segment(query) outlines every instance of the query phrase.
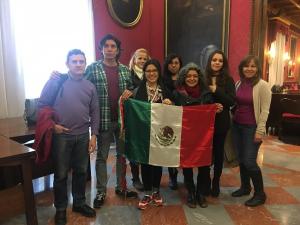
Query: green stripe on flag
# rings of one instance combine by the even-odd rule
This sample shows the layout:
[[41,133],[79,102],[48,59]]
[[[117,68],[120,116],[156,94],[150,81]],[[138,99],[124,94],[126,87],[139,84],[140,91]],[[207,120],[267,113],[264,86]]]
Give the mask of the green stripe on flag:
[[151,113],[151,104],[133,99],[130,99],[124,102],[124,116],[125,116],[124,120],[125,126],[125,153],[128,159],[134,161],[146,164],[148,164],[149,157],[150,133],[151,117],[150,119]]

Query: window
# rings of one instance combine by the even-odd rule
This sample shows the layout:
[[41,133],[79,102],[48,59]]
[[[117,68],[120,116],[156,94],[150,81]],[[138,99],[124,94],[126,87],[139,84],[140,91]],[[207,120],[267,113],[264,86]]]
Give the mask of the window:
[[18,61],[18,71],[24,75],[25,95],[26,98],[33,98],[39,96],[44,85],[53,70],[64,72],[68,72],[65,65],[66,57],[68,51],[75,48],[80,49],[85,52],[88,64],[95,60],[94,45],[93,17],[92,14],[92,0],[11,0],[11,12],[13,19],[15,30],[15,37]]

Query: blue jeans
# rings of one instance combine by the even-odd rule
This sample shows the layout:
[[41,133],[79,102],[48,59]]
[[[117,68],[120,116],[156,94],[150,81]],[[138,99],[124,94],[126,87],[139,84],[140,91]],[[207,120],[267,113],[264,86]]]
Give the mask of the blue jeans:
[[71,168],[72,170],[72,186],[73,206],[80,206],[86,203],[85,193],[86,181],[89,156],[88,152],[89,138],[89,133],[78,135],[54,134],[53,138],[52,147],[52,156],[54,164],[54,204],[57,210],[66,210],[68,202],[67,189],[67,183],[68,173]]
[[233,122],[232,126],[232,130],[233,142],[235,149],[236,149],[239,162],[245,166],[248,171],[260,171],[260,169],[257,163],[257,157],[259,148],[262,142],[258,143],[254,142],[254,138],[256,131],[256,125],[247,125],[239,124],[235,122]]
[[120,131],[119,127],[117,122],[112,122],[109,130],[100,132],[97,138],[97,144],[98,146],[96,164],[96,173],[97,181],[96,188],[97,186],[97,191],[102,193],[106,193],[106,188],[108,179],[107,178],[107,160],[111,143],[114,140],[116,144],[116,158],[117,156],[116,163],[116,189],[121,190],[127,190],[127,185],[125,177],[126,175],[126,160],[124,156],[124,146],[121,146],[119,139]]

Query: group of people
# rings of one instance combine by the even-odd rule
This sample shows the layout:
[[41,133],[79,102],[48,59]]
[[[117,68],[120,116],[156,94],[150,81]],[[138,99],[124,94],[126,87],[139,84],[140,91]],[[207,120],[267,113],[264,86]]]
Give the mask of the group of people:
[[[265,130],[265,125],[268,115],[271,97],[271,93],[267,83],[261,79],[261,72],[258,59],[253,56],[246,57],[240,64],[239,68],[240,80],[235,84],[229,73],[228,62],[224,53],[218,49],[210,53],[204,75],[197,64],[191,62],[183,66],[180,55],[172,54],[167,56],[162,71],[159,61],[151,58],[149,52],[145,49],[138,49],[133,55],[128,67],[119,62],[121,51],[121,43],[115,36],[108,34],[100,40],[99,49],[102,54],[102,59],[93,63],[86,68],[86,61],[84,53],[79,50],[73,50],[69,52],[66,64],[69,69],[67,80],[58,88],[59,76],[53,75],[45,85],[40,98],[40,107],[49,106],[53,108],[57,114],[54,129],[52,151],[55,163],[54,178],[54,204],[56,208],[55,224],[66,224],[67,192],[67,178],[69,169],[72,168],[72,181],[73,211],[80,213],[85,216],[92,217],[96,215],[95,210],[85,203],[85,184],[89,155],[97,149],[97,156],[96,161],[97,193],[93,203],[93,208],[99,208],[105,203],[107,183],[107,158],[112,141],[116,142],[116,184],[115,191],[116,195],[126,198],[138,198],[137,192],[128,190],[126,180],[126,160],[122,146],[119,141],[120,129],[118,125],[118,102],[120,97],[123,102],[129,98],[153,103],[172,104],[183,106],[189,105],[216,104],[217,110],[213,140],[212,165],[203,166],[198,168],[197,181],[196,186],[193,177],[193,168],[183,168],[184,181],[187,191],[187,205],[193,209],[198,205],[203,208],[207,207],[206,196],[218,197],[220,193],[220,179],[223,167],[225,138],[230,127],[232,128],[233,137],[240,164],[241,187],[232,193],[233,197],[249,195],[251,191],[250,179],[254,187],[254,196],[244,203],[248,206],[255,206],[263,204],[266,199],[261,172],[256,160],[258,152]],[[133,185],[138,191],[144,191],[144,197],[139,201],[138,208],[145,209],[151,204],[158,206],[163,205],[163,199],[160,193],[160,186],[162,174],[162,167],[134,162],[130,162]],[[170,180],[169,187],[174,190],[178,188],[177,179],[178,168],[168,168]],[[54,101],[52,101],[54,88],[59,89]],[[89,137],[89,125],[92,129]],[[212,177],[209,169],[213,168]],[[141,171],[141,181],[139,171]]]

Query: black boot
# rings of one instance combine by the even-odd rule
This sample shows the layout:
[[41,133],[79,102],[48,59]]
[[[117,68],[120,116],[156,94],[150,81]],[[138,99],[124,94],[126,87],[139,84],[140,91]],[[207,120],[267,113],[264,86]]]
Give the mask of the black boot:
[[220,193],[220,177],[214,177],[212,183],[211,196],[214,197],[218,197]]
[[192,208],[196,208],[196,201],[195,190],[188,190],[187,203],[188,207]]
[[169,167],[168,169],[169,173],[169,188],[173,190],[177,190],[178,189],[177,176],[178,172],[176,168]]
[[250,178],[250,177],[246,168],[243,164],[240,164],[240,171],[241,187],[237,190],[231,193],[233,194],[230,194],[234,197],[240,197],[245,195],[249,195],[251,191]]
[[138,164],[134,162],[130,162],[131,171],[132,175],[132,181],[134,188],[135,188],[139,191],[143,191],[144,189],[142,182],[140,181],[139,174],[139,164]]
[[256,171],[253,171],[249,172],[254,188],[254,193],[253,197],[245,202],[245,205],[251,207],[253,207],[261,205],[265,203],[266,199],[266,195],[264,191],[262,174],[260,170]]
[[193,177],[189,177],[185,176],[184,179],[185,186],[188,192],[187,201],[187,205],[191,208],[195,208],[196,206],[196,202],[195,189],[195,185],[193,179]]

